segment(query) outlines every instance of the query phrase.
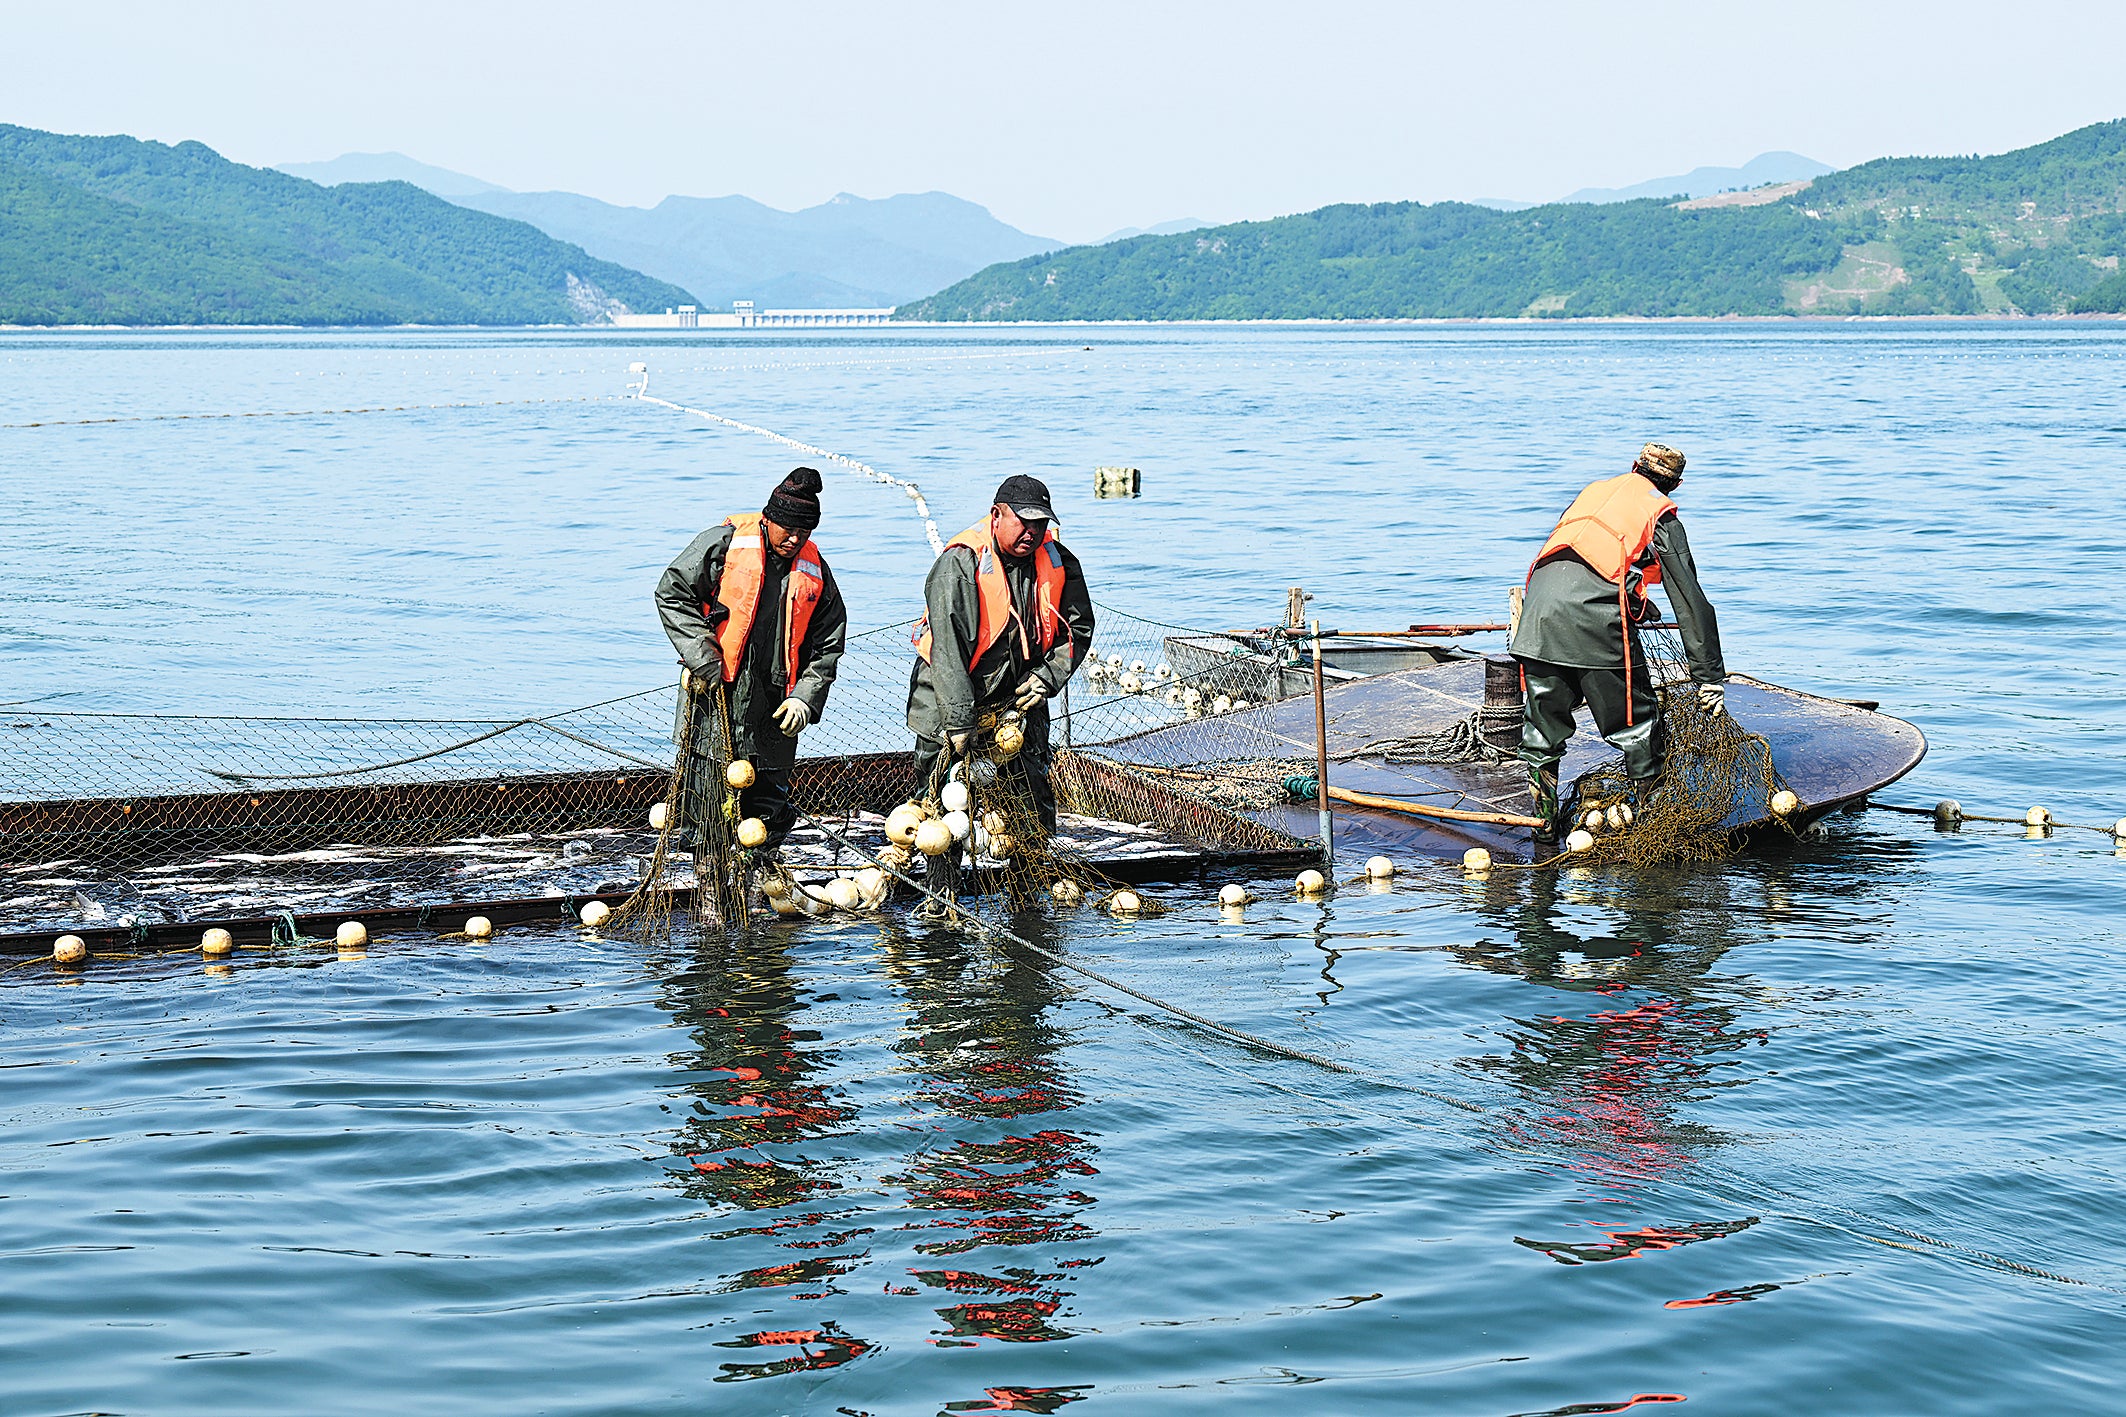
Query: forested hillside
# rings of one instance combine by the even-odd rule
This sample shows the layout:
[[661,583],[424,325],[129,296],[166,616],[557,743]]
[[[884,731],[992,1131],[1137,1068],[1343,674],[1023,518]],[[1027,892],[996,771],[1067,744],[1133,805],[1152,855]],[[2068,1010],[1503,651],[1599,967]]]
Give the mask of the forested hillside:
[[0,323],[27,324],[457,324],[584,323],[627,309],[661,309],[693,299],[685,291],[583,253],[526,224],[465,209],[402,182],[322,186],[285,174],[233,164],[198,142],[170,146],[122,137],[74,137],[0,125]]
[[2126,287],[2116,275],[2126,243],[2126,120],[2087,128],[2039,146],[1995,157],[1882,160],[1832,174],[1781,200],[1710,205],[1637,201],[1607,205],[1557,204],[1508,213],[1459,203],[1335,206],[1300,215],[1069,250],[992,267],[900,312],[907,318],[941,320],[1412,318],[1436,317],[2046,313],[2126,308]]

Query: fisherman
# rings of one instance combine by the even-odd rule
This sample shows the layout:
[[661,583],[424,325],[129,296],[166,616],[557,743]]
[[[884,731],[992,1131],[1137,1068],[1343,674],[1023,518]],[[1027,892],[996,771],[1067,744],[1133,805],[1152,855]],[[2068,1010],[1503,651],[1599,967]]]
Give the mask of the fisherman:
[[1682,480],[1686,457],[1673,447],[1648,442],[1626,474],[1593,482],[1576,497],[1532,562],[1510,648],[1523,669],[1525,709],[1520,757],[1528,769],[1538,817],[1546,824],[1535,831],[1538,843],[1555,843],[1559,833],[1559,770],[1580,704],[1588,705],[1599,733],[1621,752],[1641,806],[1651,798],[1665,773],[1666,735],[1638,628],[1659,618],[1648,590],[1663,585],[1670,598],[1699,702],[1710,714],[1724,713],[1724,665],[1714,609],[1703,593],[1672,494]]
[[[933,564],[925,584],[926,612],[913,637],[918,657],[911,674],[906,718],[917,739],[914,764],[917,795],[931,792],[942,754],[958,762],[979,746],[1007,713],[1019,714],[1024,746],[1000,765],[999,776],[1027,797],[1044,831],[1054,832],[1057,814],[1050,784],[1049,699],[1060,693],[1090,651],[1096,622],[1080,562],[1056,537],[1050,491],[1035,477],[1014,474],[998,486],[988,518],[954,537]],[[958,849],[928,861],[932,887],[947,895],[957,892]]]
[[[751,762],[755,780],[740,792],[741,813],[761,820],[768,832],[763,852],[773,853],[796,823],[789,790],[799,734],[820,719],[846,643],[847,613],[833,574],[809,534],[821,521],[821,475],[810,467],[797,467],[772,491],[761,514],[737,514],[694,538],[661,576],[654,594],[660,620],[682,663],[681,716],[707,713],[711,686],[721,681],[728,696],[731,759]],[[681,796],[681,826],[694,827],[721,802],[724,790],[720,726],[707,721],[694,735],[694,750]],[[704,844],[698,831],[693,837],[698,863]]]

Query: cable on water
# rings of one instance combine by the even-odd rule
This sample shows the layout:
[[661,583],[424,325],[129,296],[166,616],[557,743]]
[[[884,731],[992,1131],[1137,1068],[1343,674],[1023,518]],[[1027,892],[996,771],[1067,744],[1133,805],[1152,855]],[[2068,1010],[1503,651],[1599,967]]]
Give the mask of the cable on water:
[[858,460],[798,440],[772,430],[699,408],[684,405],[647,394],[649,375],[646,365],[639,363],[631,367],[640,382],[630,386],[630,396],[637,400],[695,416],[714,423],[767,438],[805,455],[833,463],[881,485],[898,488],[913,502],[934,555],[943,555],[944,544],[921,490],[914,482],[892,476]]
[[[1230,1041],[1341,1074],[1363,1077],[1369,1076],[1363,1069],[1257,1035],[1204,1016],[1088,967],[980,917],[955,898],[932,891],[896,866],[888,865],[881,867],[928,900],[983,932],[1045,958],[1051,962]],[[860,858],[867,854],[863,848],[825,822],[800,810],[796,816]],[[1481,1105],[1412,1085],[1397,1085],[1463,1111],[1483,1113]]]
[[[1270,1039],[1202,1015],[1084,965],[980,917],[955,899],[936,893],[894,866],[881,867],[926,898],[985,934],[1025,950],[1226,1041],[1287,1058],[1397,1092],[1415,1095],[1480,1117],[1501,1115],[1481,1104]],[[2006,1272],[2073,1287],[2126,1295],[2126,1288],[2064,1274],[1890,1222],[1853,1208],[1805,1197],[1713,1162],[1696,1159],[1692,1178],[1711,1191],[1715,1181],[1730,1191],[1772,1196],[1802,1208],[1792,1218],[1898,1248],[1953,1256]],[[1408,1120],[1349,1098],[1330,1097],[1292,1086],[1260,1073],[1245,1072],[1250,1082],[1402,1126]],[[860,858],[867,854],[860,845],[815,816],[799,811],[798,817]],[[1558,1159],[1540,1150],[1494,1137],[1486,1145],[1499,1152],[1545,1163]],[[1815,1211],[1827,1211],[1914,1242],[1905,1246],[1825,1219]],[[1550,1112],[1599,1126],[1601,1119],[1553,1103]]]

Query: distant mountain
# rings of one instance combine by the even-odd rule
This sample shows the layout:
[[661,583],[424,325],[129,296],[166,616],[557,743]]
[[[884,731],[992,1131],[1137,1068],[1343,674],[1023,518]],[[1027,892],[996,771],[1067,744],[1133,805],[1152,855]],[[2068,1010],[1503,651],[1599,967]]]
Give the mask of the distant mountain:
[[404,181],[441,197],[452,198],[507,189],[461,173],[419,162],[396,152],[379,153],[349,153],[325,162],[276,164],[275,169],[328,187],[350,182]]
[[492,190],[454,197],[465,206],[527,222],[602,257],[687,287],[712,306],[748,298],[765,307],[880,307],[898,305],[991,264],[1059,249],[1061,243],[1024,233],[996,219],[985,208],[944,193],[905,194],[872,201],[844,193],[815,207],[787,213],[742,196],[712,198],[669,196],[653,208],[623,207],[566,192],[520,193]]
[[1563,199],[1565,203],[1609,203],[1646,198],[1702,197],[1725,191],[1749,189],[1770,184],[1807,180],[1835,171],[1831,166],[1792,152],[1779,151],[1761,154],[1740,167],[1700,167],[1682,175],[1658,178],[1623,188],[1581,188]]
[[590,323],[627,310],[660,309],[692,299],[684,290],[594,258],[529,226],[459,207],[404,182],[353,183],[327,188],[288,174],[234,164],[196,141],[172,146],[125,137],[77,137],[0,125],[0,324],[487,324]]
[[1150,227],[1129,227],[1112,232],[1090,244],[1099,245],[1143,235],[1173,235],[1204,228],[1214,224],[1203,219],[1183,218],[1154,225]]
[[1603,204],[1559,203],[1509,213],[1465,203],[1337,205],[1305,214],[1071,250],[992,267],[900,312],[908,318],[939,320],[1189,320],[1836,314],[2041,313],[2126,307],[2126,133],[2123,121],[2091,126],[2038,146],[1992,157],[1883,159],[1817,178],[1810,187],[1769,202],[1681,210],[1659,197]]

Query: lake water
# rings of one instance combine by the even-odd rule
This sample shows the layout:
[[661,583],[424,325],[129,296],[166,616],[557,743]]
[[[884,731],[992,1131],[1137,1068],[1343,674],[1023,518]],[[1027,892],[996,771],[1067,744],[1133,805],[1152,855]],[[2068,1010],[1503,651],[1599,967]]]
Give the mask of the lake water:
[[[1272,881],[1239,926],[1184,888],[1156,921],[1058,920],[1046,943],[1193,1009],[1480,1108],[1237,1051],[1029,957],[864,920],[663,951],[526,928],[489,945],[393,937],[358,956],[103,964],[69,981],[38,965],[0,975],[0,1406],[11,1413],[1284,1412],[2115,1412],[2125,1400],[2126,1252],[2116,1226],[2126,1125],[2125,863],[2100,834],[1969,827],[1864,812],[1783,854],[1700,871],[1464,884],[1440,867],[1306,904]],[[35,711],[484,715],[555,709],[661,683],[671,659],[647,607],[654,575],[697,529],[759,503],[794,456],[766,440],[618,397],[640,359],[656,393],[838,450],[923,485],[949,537],[1013,471],[1044,476],[1102,602],[1188,626],[1266,624],[1299,583],[1343,626],[1492,618],[1563,502],[1656,437],[1691,457],[1680,502],[1736,671],[1871,700],[1927,730],[1929,759],[1885,798],[2105,824],[2126,812],[2126,618],[2119,598],[2126,334],[2117,324],[925,330],[639,339],[565,333],[0,335],[0,702]],[[862,627],[912,616],[928,551],[905,497],[830,470],[822,542]],[[1140,501],[1092,501],[1093,467],[1140,466]]]

